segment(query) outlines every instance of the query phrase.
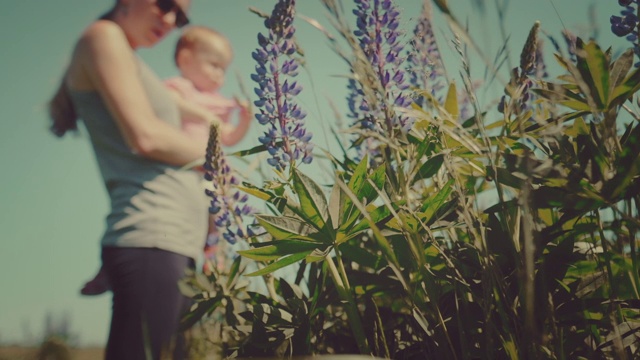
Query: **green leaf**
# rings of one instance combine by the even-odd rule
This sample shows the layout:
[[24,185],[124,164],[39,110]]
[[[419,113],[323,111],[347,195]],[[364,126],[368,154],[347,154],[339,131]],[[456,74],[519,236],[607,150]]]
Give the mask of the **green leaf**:
[[245,257],[258,261],[272,261],[287,255],[314,250],[318,248],[325,248],[328,246],[322,243],[299,240],[279,240],[258,244],[261,246],[251,249],[238,251],[239,254]]
[[587,103],[581,101],[571,100],[568,100],[564,101],[558,101],[557,103],[560,105],[565,106],[574,110],[579,111],[590,111],[591,109]]
[[[364,157],[356,167],[348,183],[348,189],[351,190],[354,194],[358,193],[366,180],[368,160],[368,156],[365,155]],[[340,228],[343,229],[350,225],[358,216],[359,212],[348,197],[346,197],[341,215],[341,224]]]
[[265,228],[266,231],[277,240],[294,239],[309,240],[314,241],[308,235],[316,230],[303,221],[297,218],[286,216],[257,215],[256,218],[260,225]]
[[425,216],[429,220],[438,209],[446,200],[449,196],[453,190],[454,179],[450,179],[437,193],[434,197],[424,203],[421,210],[425,215]]
[[268,201],[274,197],[274,195],[259,188],[247,183],[243,183],[243,185],[238,185],[237,188],[244,192],[248,194],[256,197],[262,200]]
[[334,185],[330,195],[328,209],[331,222],[335,228],[340,222],[340,215],[343,211],[344,199],[342,195],[342,192],[339,187]]
[[630,48],[621,55],[613,64],[612,68],[610,72],[609,89],[609,94],[612,94],[614,90],[617,86],[621,85],[626,75],[629,71],[633,64],[634,56],[633,49]]
[[294,169],[294,179],[293,184],[300,201],[300,208],[304,215],[316,225],[318,229],[322,229],[325,225],[325,221],[330,221],[328,214],[328,205],[324,194],[321,188],[312,180],[297,169]]
[[[369,203],[373,200],[378,197],[378,191],[375,189],[382,189],[384,185],[385,181],[385,166],[379,166],[370,175],[367,180],[371,180],[365,182],[359,192],[355,192],[359,199],[364,199],[365,204]],[[373,187],[374,184],[376,188]]]
[[343,258],[354,262],[361,266],[371,268],[369,269],[379,270],[380,268],[385,262],[381,255],[375,254],[368,250],[359,246],[352,245],[351,243],[347,243],[340,245],[340,250],[343,254]]
[[420,168],[417,173],[416,177],[414,179],[414,183],[420,180],[429,178],[435,175],[438,171],[442,165],[444,160],[444,154],[438,154],[425,162]]
[[[383,204],[375,209],[369,213],[371,218],[375,223],[378,226],[382,225],[382,220],[388,221],[391,217],[391,212],[387,205]],[[360,222],[354,227],[350,229],[350,233],[356,233],[368,229],[371,225],[368,220],[364,219],[364,220]]]
[[307,251],[294,254],[284,257],[277,261],[259,270],[246,275],[247,276],[260,276],[264,275],[269,274],[281,268],[288,266],[297,262],[303,259],[309,255],[313,251],[311,250]]
[[459,116],[459,110],[457,98],[457,93],[456,89],[455,82],[451,82],[451,84],[449,87],[444,105],[445,110],[456,120]]
[[584,45],[583,49],[585,52],[584,60],[594,86],[596,88],[599,100],[598,102],[601,106],[608,103],[609,93],[609,71],[608,60],[605,54],[594,41],[591,41]]
[[[228,155],[231,156],[236,156],[241,157],[254,154],[260,153],[266,151],[267,149],[266,145],[259,145],[252,148],[245,150],[238,151]],[[276,147],[283,145],[283,141],[278,141],[280,142],[276,142]]]
[[237,279],[240,272],[241,258],[242,257],[236,257],[236,258],[233,262],[229,270],[229,273],[226,285],[229,289]]
[[330,253],[333,248],[334,247],[328,246],[324,249],[316,248],[305,258],[306,263],[311,263],[320,261],[324,260],[329,253]]
[[616,86],[610,96],[609,108],[620,105],[629,98],[636,92],[640,89],[640,68],[636,68],[631,74],[627,76],[620,86]]

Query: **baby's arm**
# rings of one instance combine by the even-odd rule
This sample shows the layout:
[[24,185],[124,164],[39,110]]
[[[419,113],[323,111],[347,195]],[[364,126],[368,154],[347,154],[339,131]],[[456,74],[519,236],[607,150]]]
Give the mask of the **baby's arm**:
[[221,130],[221,143],[226,146],[232,146],[238,143],[247,133],[249,129],[251,123],[252,117],[252,112],[249,105],[246,101],[242,102],[237,101],[240,108],[239,115],[239,121],[236,127],[231,126]]
[[176,90],[170,87],[169,89],[173,96],[179,110],[181,118],[187,118],[209,124],[217,124],[223,134],[228,131],[231,126],[230,124],[223,123],[220,118],[204,107],[193,102],[187,100]]

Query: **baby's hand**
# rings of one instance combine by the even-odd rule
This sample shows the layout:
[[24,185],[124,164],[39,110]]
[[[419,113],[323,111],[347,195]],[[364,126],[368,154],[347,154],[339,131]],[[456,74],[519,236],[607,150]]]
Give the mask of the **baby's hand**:
[[240,122],[244,123],[248,123],[251,122],[252,116],[252,112],[250,106],[251,105],[246,104],[246,106],[241,107],[239,113],[239,118]]
[[246,109],[251,110],[251,105],[249,101],[244,99],[240,99],[237,97],[235,97],[233,98],[237,106],[241,108],[242,109]]

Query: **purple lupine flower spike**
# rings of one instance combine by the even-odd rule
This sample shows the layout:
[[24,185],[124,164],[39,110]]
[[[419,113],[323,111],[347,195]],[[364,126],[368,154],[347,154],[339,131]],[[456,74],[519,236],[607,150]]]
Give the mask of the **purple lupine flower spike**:
[[295,6],[295,0],[280,0],[276,5],[270,17],[265,20],[265,25],[268,30],[267,34],[258,34],[258,41],[259,47],[252,54],[257,63],[256,73],[251,76],[258,85],[255,92],[259,99],[254,102],[260,111],[256,116],[257,121],[268,128],[258,140],[265,145],[270,156],[267,163],[279,170],[285,170],[289,165],[293,166],[299,161],[309,164],[313,158],[312,154],[313,146],[310,142],[312,135],[305,127],[306,112],[295,102],[295,98],[302,90],[302,86],[294,80],[298,73],[299,61],[293,56],[296,52],[296,45],[292,38],[295,32],[293,25]]
[[247,234],[244,223],[243,216],[250,216],[255,213],[254,209],[247,205],[248,196],[242,193],[234,186],[238,184],[237,178],[233,174],[224,154],[220,147],[218,128],[215,126],[211,126],[210,135],[207,147],[206,158],[204,166],[205,171],[204,176],[207,181],[211,182],[211,188],[204,191],[211,199],[209,213],[213,215],[215,224],[224,239],[233,244],[240,238],[247,237],[238,234]]
[[[636,56],[640,57],[640,42],[639,44],[640,30],[638,28],[640,25],[640,20],[638,17],[638,8],[640,0],[618,0],[619,5],[625,7],[621,12],[621,16],[614,15],[610,16],[611,30],[617,37],[625,37],[632,45]],[[636,62],[635,67],[640,67],[640,62]]]
[[[409,76],[409,81],[412,86],[429,92],[435,96],[441,90],[445,88],[442,79],[445,74],[442,60],[433,30],[431,18],[432,14],[430,1],[425,1],[423,5],[423,10],[414,30],[412,42],[413,47],[409,52],[407,59],[407,68]],[[422,105],[420,100],[417,104]]]
[[[413,119],[403,116],[396,115],[392,109],[394,106],[407,107],[413,102],[407,92],[408,86],[407,77],[402,66],[404,59],[401,55],[405,49],[402,40],[402,33],[399,29],[400,19],[400,14],[392,0],[354,0],[357,8],[352,11],[356,17],[356,29],[354,33],[359,42],[359,46],[371,66],[372,71],[380,86],[374,98],[365,98],[362,86],[355,73],[353,79],[349,82],[348,87],[350,94],[347,99],[351,110],[349,116],[354,122],[355,126],[364,130],[370,130],[378,132],[384,136],[392,135],[396,130],[406,134],[413,125]],[[377,146],[372,139],[363,140],[359,138],[354,141],[354,146],[358,151],[358,157],[362,158],[366,154],[374,155]],[[368,103],[375,100],[376,104]]]

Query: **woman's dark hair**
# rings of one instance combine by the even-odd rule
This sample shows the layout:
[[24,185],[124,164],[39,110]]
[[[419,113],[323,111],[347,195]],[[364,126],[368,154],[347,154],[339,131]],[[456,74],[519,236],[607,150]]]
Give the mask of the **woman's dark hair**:
[[[55,94],[48,104],[48,110],[49,116],[52,122],[50,128],[51,132],[58,137],[62,137],[69,131],[77,131],[77,123],[78,117],[74,106],[71,100],[67,86],[66,87],[64,76],[59,87]],[[118,0],[115,6],[110,10],[101,16],[99,19],[104,20],[111,20],[119,4]]]

